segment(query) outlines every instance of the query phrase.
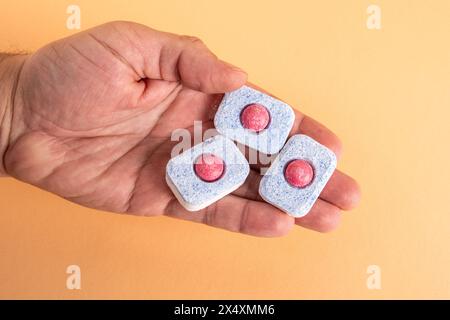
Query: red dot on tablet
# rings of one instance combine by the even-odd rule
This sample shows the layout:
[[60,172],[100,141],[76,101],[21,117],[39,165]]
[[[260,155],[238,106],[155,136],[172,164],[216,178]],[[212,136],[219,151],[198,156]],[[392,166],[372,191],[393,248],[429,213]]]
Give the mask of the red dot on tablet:
[[270,115],[267,109],[263,105],[254,103],[246,106],[243,110],[240,117],[242,125],[247,129],[255,132],[259,132],[266,128],[270,121]]
[[310,184],[314,176],[314,172],[313,168],[310,163],[304,160],[297,159],[290,162],[287,164],[284,174],[285,178],[288,182],[290,184],[295,187],[303,188]]
[[224,171],[225,167],[224,161],[219,157],[213,154],[206,153],[199,156],[195,161],[194,166],[194,170],[198,177],[203,180],[207,182],[213,182],[219,179],[222,175]]

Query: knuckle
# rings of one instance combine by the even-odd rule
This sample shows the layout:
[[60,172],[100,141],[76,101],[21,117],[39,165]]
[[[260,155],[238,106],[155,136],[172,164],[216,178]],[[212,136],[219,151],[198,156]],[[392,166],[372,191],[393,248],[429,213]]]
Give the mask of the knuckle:
[[317,228],[316,230],[322,233],[327,233],[331,232],[335,230],[339,227],[341,218],[341,216],[339,212],[334,212],[336,213],[321,216],[317,223]]
[[129,21],[119,20],[113,20],[115,21],[111,21],[104,24],[104,26],[108,27],[117,28],[115,29],[127,28],[131,27],[134,23]]
[[204,42],[199,38],[195,36],[185,35],[181,35],[180,38],[184,41],[191,44],[199,45],[203,46],[204,44]]
[[343,201],[345,210],[350,210],[354,208],[359,204],[361,196],[361,190],[359,185],[355,180],[351,178],[353,183],[349,184],[349,189],[345,194]]
[[342,153],[343,148],[343,144],[339,137],[333,133],[332,140],[332,148],[337,157],[339,157]]
[[294,219],[291,219],[289,216],[285,215],[281,218],[275,219],[275,220],[272,225],[272,231],[275,236],[284,236],[288,234],[291,230],[293,227],[294,223]]

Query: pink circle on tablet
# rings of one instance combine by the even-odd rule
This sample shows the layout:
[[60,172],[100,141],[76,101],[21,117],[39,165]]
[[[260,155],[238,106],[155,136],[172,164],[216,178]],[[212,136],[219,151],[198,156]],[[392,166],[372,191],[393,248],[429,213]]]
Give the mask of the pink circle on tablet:
[[270,121],[270,116],[269,112],[263,105],[254,103],[246,106],[241,113],[240,119],[243,126],[245,128],[255,132],[259,132],[266,128]]
[[309,185],[312,181],[314,176],[314,172],[313,168],[310,163],[304,160],[297,159],[290,162],[287,164],[284,174],[285,178],[288,182],[290,184],[295,187],[303,188]]
[[206,153],[199,156],[196,160],[194,164],[194,170],[197,176],[204,181],[209,182],[213,182],[221,178],[223,174],[225,167],[224,161],[219,157],[213,154]]

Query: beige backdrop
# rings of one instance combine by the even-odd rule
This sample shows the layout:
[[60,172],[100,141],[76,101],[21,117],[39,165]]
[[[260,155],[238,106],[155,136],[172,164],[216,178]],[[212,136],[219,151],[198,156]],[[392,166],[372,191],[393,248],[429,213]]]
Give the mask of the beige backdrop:
[[[267,89],[302,111],[320,120],[341,136],[345,149],[339,168],[355,176],[361,183],[363,194],[361,207],[345,215],[339,231],[324,235],[298,228],[282,239],[258,239],[167,218],[138,218],[94,211],[67,202],[53,195],[11,179],[0,179],[0,298],[35,298],[450,298],[450,142],[450,1],[423,1],[417,0],[373,1],[381,10],[381,30],[371,30],[366,27],[368,1],[245,1],[155,0],[111,1],[2,0],[0,4],[0,50],[35,49],[50,41],[77,32],[66,28],[67,6],[74,3],[81,8],[81,30],[111,20],[134,20],[162,30],[199,36],[221,57],[247,70],[251,81]],[[66,267],[74,264],[81,267],[81,290],[67,290],[66,285]],[[368,266],[377,265],[381,271],[381,290],[367,288]]]

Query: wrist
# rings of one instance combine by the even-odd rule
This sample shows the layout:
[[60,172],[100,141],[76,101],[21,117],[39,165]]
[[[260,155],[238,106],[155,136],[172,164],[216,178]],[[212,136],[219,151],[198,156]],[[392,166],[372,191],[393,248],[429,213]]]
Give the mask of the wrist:
[[14,106],[21,70],[27,56],[25,55],[4,54],[0,53],[0,176],[7,176],[7,175],[4,163],[5,154],[10,144],[14,111],[15,106]]

